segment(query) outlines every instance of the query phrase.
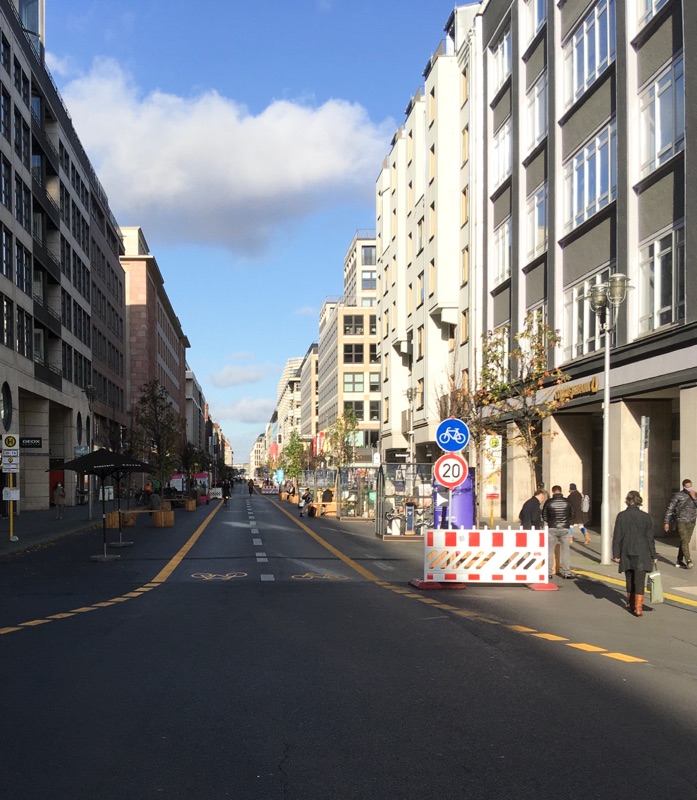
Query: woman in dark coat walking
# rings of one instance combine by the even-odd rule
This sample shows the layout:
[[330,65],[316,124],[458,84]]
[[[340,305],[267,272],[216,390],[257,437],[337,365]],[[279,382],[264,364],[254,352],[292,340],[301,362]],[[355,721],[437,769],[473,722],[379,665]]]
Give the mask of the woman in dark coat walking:
[[651,571],[657,558],[654,538],[653,523],[650,516],[639,508],[644,501],[637,491],[629,491],[625,501],[628,507],[618,514],[616,519],[613,538],[613,560],[619,564],[619,573],[625,573],[628,602],[628,610],[638,617],[643,616],[644,589],[647,573]]

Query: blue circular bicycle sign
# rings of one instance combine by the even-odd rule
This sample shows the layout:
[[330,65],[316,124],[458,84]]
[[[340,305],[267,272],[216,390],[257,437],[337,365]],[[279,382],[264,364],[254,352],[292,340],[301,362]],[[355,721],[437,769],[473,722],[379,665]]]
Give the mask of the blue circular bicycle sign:
[[469,429],[465,422],[456,418],[449,418],[441,422],[438,427],[436,433],[436,440],[439,446],[444,450],[450,452],[456,452],[461,450],[466,447],[470,437]]

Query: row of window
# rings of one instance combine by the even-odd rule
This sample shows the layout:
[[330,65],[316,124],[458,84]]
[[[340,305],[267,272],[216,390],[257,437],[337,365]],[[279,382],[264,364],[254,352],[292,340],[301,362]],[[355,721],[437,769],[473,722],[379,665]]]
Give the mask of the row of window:
[[[364,314],[357,315],[344,315],[343,322],[343,329],[344,335],[364,335],[365,331],[364,324]],[[377,331],[377,316],[372,314],[369,317],[369,327],[368,331],[369,335],[376,335]]]
[[[343,389],[344,393],[363,393],[365,390],[365,374],[361,372],[355,373],[347,372],[343,374]],[[380,392],[380,372],[374,373],[369,373],[368,382],[370,392]]]
[[31,253],[19,241],[15,240],[10,230],[3,225],[0,225],[0,270],[7,279],[13,281],[15,285],[28,295],[32,296],[32,282],[33,270]]
[[15,305],[11,299],[0,293],[0,311],[2,315],[2,344],[29,359],[33,359],[33,317],[19,305]]
[[[343,344],[343,364],[356,363],[364,363],[364,344]],[[369,344],[369,363],[379,363],[377,344]]]
[[62,377],[68,381],[83,389],[92,383],[92,372],[91,361],[68,344],[62,341]]
[[72,299],[70,295],[66,290],[61,289],[61,320],[63,327],[70,331],[81,341],[87,346],[91,346],[91,321],[89,313],[82,308],[76,300]]
[[[365,405],[364,401],[344,401],[344,414],[348,411],[352,411],[357,422],[361,422],[365,421]],[[369,401],[369,414],[368,421],[373,422],[380,422],[380,401]]]

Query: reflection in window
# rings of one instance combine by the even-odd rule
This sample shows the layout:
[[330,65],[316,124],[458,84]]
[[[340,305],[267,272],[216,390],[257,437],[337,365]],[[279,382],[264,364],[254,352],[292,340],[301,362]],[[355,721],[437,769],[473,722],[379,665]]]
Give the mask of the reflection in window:
[[666,325],[682,322],[685,316],[685,255],[684,228],[680,227],[645,245],[640,251],[639,294],[639,333],[646,333]]

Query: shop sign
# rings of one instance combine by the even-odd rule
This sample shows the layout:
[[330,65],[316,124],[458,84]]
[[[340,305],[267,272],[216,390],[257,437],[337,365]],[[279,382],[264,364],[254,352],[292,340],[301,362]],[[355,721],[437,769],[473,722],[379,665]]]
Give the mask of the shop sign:
[[565,403],[570,401],[577,397],[588,395],[596,394],[598,390],[598,380],[596,375],[588,382],[579,383],[572,385],[566,385],[554,391],[554,399],[559,402]]

